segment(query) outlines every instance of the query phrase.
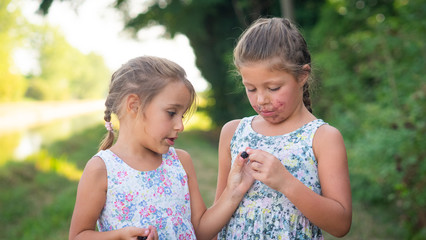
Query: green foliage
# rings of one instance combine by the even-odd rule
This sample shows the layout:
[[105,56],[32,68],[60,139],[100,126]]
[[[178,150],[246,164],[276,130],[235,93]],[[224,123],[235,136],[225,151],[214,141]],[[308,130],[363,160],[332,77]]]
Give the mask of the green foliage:
[[184,149],[186,151],[191,155],[194,165],[201,194],[207,207],[212,206],[216,192],[216,188],[218,165],[218,153],[217,151],[218,135],[212,132],[194,131],[186,131],[181,133],[177,142],[176,148]]
[[102,57],[93,53],[88,54],[84,54],[69,44],[63,35],[57,30],[47,25],[37,27],[37,31],[32,36],[33,40],[32,42],[34,49],[39,49],[39,54],[40,74],[28,77],[29,83],[29,88],[27,92],[28,97],[39,100],[58,100],[81,99],[94,99],[104,97],[108,86],[110,72],[103,61]]
[[26,88],[26,83],[23,77],[17,73],[17,72],[14,68],[11,49],[15,48],[21,44],[22,19],[20,11],[9,6],[11,0],[2,0],[0,3],[0,58],[0,102],[11,101],[15,101],[20,99],[24,96]]
[[105,131],[105,127],[97,125],[96,127],[79,132],[65,140],[57,141],[50,144],[45,143],[41,151],[28,157],[22,162],[13,161],[12,156],[9,163],[0,166],[0,239],[67,239],[70,221],[74,205],[77,186],[77,181],[72,181],[63,176],[59,168],[64,161],[76,165],[81,172],[89,158],[96,153],[98,144]]
[[[320,92],[315,109],[326,119],[343,131],[347,143],[353,191],[354,197],[370,203],[388,204],[396,209],[404,219],[408,238],[425,236],[424,231],[426,224],[426,193],[423,189],[426,185],[426,164],[424,160],[426,156],[424,135],[426,130],[425,118],[426,106],[426,85],[423,78],[425,74],[424,61],[426,54],[424,41],[426,29],[426,24],[422,17],[426,14],[426,5],[420,1],[375,1],[375,3],[360,1],[330,1],[322,10],[322,16],[313,33],[313,37],[319,44],[315,46],[313,56],[321,71],[319,75],[321,83]],[[337,21],[339,25],[331,28]]]
[[19,133],[14,133],[2,134],[0,138],[0,145],[2,148],[2,153],[0,156],[0,167],[6,163],[11,159],[14,157],[15,149],[18,147],[21,137],[22,134],[18,132]]
[[59,177],[52,172],[39,172],[32,163],[12,163],[0,169],[0,189],[2,190],[0,196],[0,217],[1,228],[0,235],[1,239],[47,239],[48,235],[55,236],[57,240],[56,230],[62,231],[60,239],[66,239],[66,233],[70,223],[65,219],[70,219],[73,203],[75,199],[72,197],[75,190],[68,180]]
[[[108,87],[110,72],[105,63],[102,57],[93,53],[85,54],[82,53],[68,43],[62,33],[58,30],[46,24],[42,26],[34,25],[28,22],[20,13],[18,0],[12,3],[10,0],[0,2],[0,94],[0,102],[18,101],[23,99],[24,97],[37,100],[59,100],[82,99],[95,99],[104,97]],[[13,55],[17,49],[30,50],[38,56],[39,71],[28,73],[21,73],[14,62]],[[26,77],[22,74],[28,74]]]

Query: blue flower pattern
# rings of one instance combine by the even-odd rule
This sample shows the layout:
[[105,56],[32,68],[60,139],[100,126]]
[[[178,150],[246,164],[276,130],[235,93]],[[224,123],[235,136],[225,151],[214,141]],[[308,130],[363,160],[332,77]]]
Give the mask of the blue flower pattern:
[[[270,188],[266,185],[259,181],[255,181],[234,213],[230,221],[222,230],[219,235],[218,239],[287,239],[291,240],[298,239],[323,239],[321,230],[310,222],[288,199],[284,194]],[[290,173],[315,192],[321,195],[321,188],[318,177],[318,166],[312,148],[313,137],[316,131],[321,125],[326,124],[323,120],[317,119],[292,132],[283,135],[273,136],[264,136],[254,131],[251,126],[252,121],[255,116],[251,116],[241,120],[239,125],[236,130],[231,141],[231,149],[232,161],[236,158],[237,154],[243,151],[248,147],[255,149],[261,149],[272,154],[280,160]]]
[[135,170],[129,166],[110,150],[101,151],[95,155],[103,159],[107,168],[108,180],[108,186],[106,202],[97,223],[99,231],[109,231],[122,228],[128,226],[133,226],[146,228],[150,225],[157,227],[159,239],[196,239],[193,227],[191,221],[191,214],[188,184],[188,179],[185,171],[178,158],[174,148],[171,147],[168,153],[162,156],[162,164],[156,170],[143,172]]

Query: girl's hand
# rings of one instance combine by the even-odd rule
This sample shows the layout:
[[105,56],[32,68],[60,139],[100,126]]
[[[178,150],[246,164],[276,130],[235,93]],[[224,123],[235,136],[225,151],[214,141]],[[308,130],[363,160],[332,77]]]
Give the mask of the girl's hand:
[[250,161],[248,165],[251,169],[253,178],[262,182],[271,188],[280,192],[279,188],[283,187],[283,183],[287,182],[284,179],[285,173],[289,173],[285,167],[280,160],[273,155],[265,151],[257,149],[247,149],[246,151],[249,155]]
[[252,185],[254,181],[254,179],[252,175],[252,171],[248,164],[247,163],[248,159],[245,159],[241,157],[241,153],[239,153],[234,162],[229,173],[227,184],[229,188],[237,198],[242,198],[244,195]]
[[155,227],[151,226],[147,227],[149,228],[128,227],[123,228],[122,230],[123,232],[121,240],[122,239],[141,240],[141,239],[152,240],[158,240],[158,234]]
[[157,231],[155,227],[153,226],[149,226],[148,228],[150,232],[149,233],[147,240],[157,240],[159,239]]

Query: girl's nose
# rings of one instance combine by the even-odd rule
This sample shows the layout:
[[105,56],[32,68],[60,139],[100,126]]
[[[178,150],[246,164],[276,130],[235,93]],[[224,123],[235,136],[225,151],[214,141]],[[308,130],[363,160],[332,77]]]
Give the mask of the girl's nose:
[[176,121],[175,128],[176,131],[181,132],[184,130],[184,126],[183,121],[184,120],[180,119]]
[[268,103],[268,99],[269,99],[267,95],[268,94],[262,93],[258,93],[257,96],[257,103],[258,105],[262,105]]

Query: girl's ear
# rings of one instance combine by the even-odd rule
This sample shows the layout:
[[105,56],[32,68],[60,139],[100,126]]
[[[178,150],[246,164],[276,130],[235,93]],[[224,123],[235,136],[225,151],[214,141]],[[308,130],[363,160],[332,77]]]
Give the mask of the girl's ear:
[[133,116],[137,116],[137,115],[139,112],[141,106],[141,102],[139,97],[135,94],[131,94],[127,96],[126,101],[126,109],[127,113],[129,113]]
[[302,88],[308,80],[310,72],[311,72],[311,69],[309,65],[307,64],[305,64],[302,68],[304,72],[301,76],[300,74],[299,80],[299,84]]

